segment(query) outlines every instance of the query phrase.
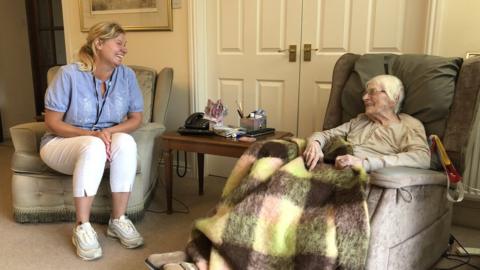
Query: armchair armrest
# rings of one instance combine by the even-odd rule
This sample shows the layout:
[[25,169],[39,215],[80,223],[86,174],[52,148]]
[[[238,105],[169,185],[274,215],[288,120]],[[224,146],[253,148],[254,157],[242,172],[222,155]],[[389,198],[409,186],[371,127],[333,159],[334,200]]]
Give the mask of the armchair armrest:
[[145,162],[148,161],[145,159],[150,159],[155,142],[157,137],[163,133],[167,128],[162,124],[151,122],[142,126],[132,133],[131,134],[137,144],[137,151],[139,158]]
[[39,151],[40,140],[46,131],[46,128],[44,122],[32,122],[30,123],[20,124],[10,128],[10,132],[13,144],[16,152],[38,153]]
[[386,167],[388,168],[383,168],[370,173],[370,184],[381,187],[386,188],[390,188],[395,189],[412,186],[427,185],[446,185],[447,178],[443,172],[436,171],[424,169],[420,169],[407,167]]
[[39,153],[40,140],[47,130],[43,122],[32,122],[17,125],[10,128],[10,132],[15,151],[12,157],[11,168],[14,172],[31,173],[53,173],[53,171],[46,166],[40,158]]
[[[131,134],[137,144],[137,172],[142,172],[146,176],[142,179],[150,179],[150,169],[152,165],[157,162],[156,157],[159,153],[155,153],[155,147],[157,139],[166,129],[164,125],[152,122],[145,124]],[[143,187],[147,188],[149,185],[147,184]]]
[[141,144],[148,141],[151,141],[164,132],[166,128],[163,124],[156,123],[154,122],[150,122],[142,126],[130,134],[132,135],[132,136],[135,140],[137,144]]

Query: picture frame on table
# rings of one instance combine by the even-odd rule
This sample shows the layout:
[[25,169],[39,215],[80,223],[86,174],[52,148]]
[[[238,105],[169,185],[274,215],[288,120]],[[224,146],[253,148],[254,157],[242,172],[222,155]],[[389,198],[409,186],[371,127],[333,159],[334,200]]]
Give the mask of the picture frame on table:
[[80,14],[80,24],[82,32],[88,32],[91,26],[99,22],[106,21],[113,21],[119,23],[127,31],[173,31],[172,9],[171,0],[79,0]]

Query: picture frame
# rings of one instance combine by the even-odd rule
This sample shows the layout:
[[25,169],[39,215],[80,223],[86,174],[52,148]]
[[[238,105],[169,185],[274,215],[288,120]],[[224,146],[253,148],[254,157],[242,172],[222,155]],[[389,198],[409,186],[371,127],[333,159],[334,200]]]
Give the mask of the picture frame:
[[465,60],[466,59],[474,57],[480,57],[480,52],[467,52],[465,56]]
[[81,32],[88,32],[91,27],[98,22],[107,21],[113,21],[118,23],[127,31],[173,31],[172,10],[171,0],[79,0],[80,20]]

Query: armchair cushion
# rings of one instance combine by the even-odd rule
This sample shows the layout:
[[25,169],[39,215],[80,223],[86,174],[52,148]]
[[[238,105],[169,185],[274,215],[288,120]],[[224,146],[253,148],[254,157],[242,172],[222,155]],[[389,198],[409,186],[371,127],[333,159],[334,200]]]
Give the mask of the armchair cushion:
[[28,173],[51,174],[60,174],[49,168],[40,158],[39,153],[39,145],[41,138],[45,132],[46,128],[43,122],[33,122],[18,125],[11,128],[10,130],[13,143],[16,150],[12,157],[11,169],[15,172]]
[[[12,157],[11,169],[15,172],[22,173],[57,175],[62,175],[62,174],[48,167],[41,159],[39,155],[39,147],[40,139],[46,131],[46,128],[43,122],[33,122],[15,126],[10,129],[15,149],[16,150]],[[163,125],[156,123],[150,123],[140,128],[135,132],[132,135],[137,143],[138,148],[151,140],[153,143],[154,138],[162,133],[166,129]],[[137,151],[137,174],[141,172],[141,162],[145,157],[142,151]],[[137,134],[142,134],[141,136]]]
[[396,189],[408,187],[412,186],[431,185],[446,185],[446,177],[444,173],[437,171],[413,168],[405,167],[386,167],[388,168],[383,168],[370,173],[370,184],[385,188],[389,188]]
[[10,129],[11,136],[15,151],[34,153],[38,153],[40,149],[39,148],[40,142],[43,135],[45,134],[46,128],[43,122],[33,122],[29,123],[20,124],[15,126]]
[[427,135],[436,134],[442,138],[445,130],[446,122],[453,99],[456,80],[462,63],[462,58],[449,58],[427,55],[403,55],[394,62],[392,68],[393,74],[400,78],[404,84],[406,95],[403,106],[402,111],[413,116],[418,119],[424,124]]
[[137,80],[143,96],[144,102],[144,108],[143,119],[142,123],[145,124],[151,122],[153,102],[155,91],[156,75],[157,77],[156,70],[144,67],[134,66],[130,65],[129,67],[131,67],[135,73]]

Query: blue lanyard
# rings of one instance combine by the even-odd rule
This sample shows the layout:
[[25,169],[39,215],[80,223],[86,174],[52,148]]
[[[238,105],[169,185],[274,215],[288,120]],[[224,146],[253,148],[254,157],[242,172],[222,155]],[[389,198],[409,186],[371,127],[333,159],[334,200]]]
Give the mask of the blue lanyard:
[[106,83],[106,89],[104,94],[104,98],[101,107],[100,106],[99,101],[99,97],[97,92],[95,75],[92,72],[92,78],[94,87],[94,91],[96,99],[96,109],[97,107],[96,116],[96,120],[92,127],[92,130],[102,130],[96,127],[98,123],[103,111],[112,83],[112,79],[114,75],[115,71],[115,69],[114,69],[108,81],[108,83]]

